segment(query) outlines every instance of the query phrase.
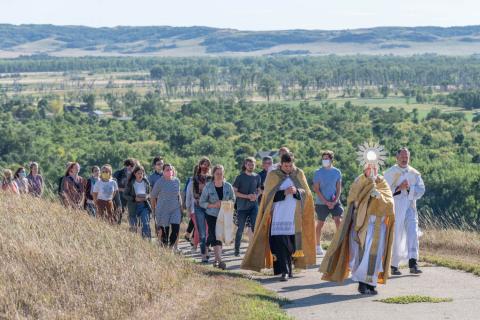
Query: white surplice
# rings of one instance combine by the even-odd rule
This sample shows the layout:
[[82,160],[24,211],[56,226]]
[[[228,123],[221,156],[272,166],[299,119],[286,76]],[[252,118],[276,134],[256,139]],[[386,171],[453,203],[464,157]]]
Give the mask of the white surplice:
[[408,180],[410,187],[409,192],[402,190],[400,194],[394,196],[395,210],[395,229],[394,233],[395,237],[393,245],[391,266],[398,267],[400,263],[404,263],[411,259],[418,259],[419,255],[419,241],[420,231],[418,227],[418,215],[416,201],[422,197],[425,192],[425,186],[420,174],[417,170],[409,166],[405,168],[395,165],[386,171],[384,176],[394,194],[395,190],[404,180]]
[[[271,226],[271,235],[295,235],[295,225],[294,221],[295,217],[296,202],[297,200],[291,194],[287,194],[284,201],[275,202],[273,209],[273,214]],[[292,179],[288,177],[284,180],[280,186],[279,190],[285,190],[290,187],[294,185]]]

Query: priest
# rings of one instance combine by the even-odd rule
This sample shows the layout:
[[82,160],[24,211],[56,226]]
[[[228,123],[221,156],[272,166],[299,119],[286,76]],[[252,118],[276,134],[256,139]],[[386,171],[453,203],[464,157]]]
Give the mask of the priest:
[[393,246],[393,252],[391,268],[392,275],[401,275],[399,268],[400,263],[408,262],[410,273],[415,274],[423,273],[418,267],[417,261],[419,257],[419,237],[420,233],[418,225],[417,200],[421,198],[425,192],[425,185],[419,172],[409,165],[410,159],[410,152],[405,146],[396,152],[397,164],[392,167],[385,172],[385,177],[392,191],[394,197],[396,217],[395,226],[395,238]]
[[316,261],[315,248],[314,217],[314,205],[313,198],[303,171],[296,167],[294,163],[294,155],[289,152],[282,155],[279,167],[268,173],[265,183],[264,193],[259,208],[253,240],[245,255],[241,268],[259,272],[261,269],[273,267],[274,275],[281,275],[279,281],[287,281],[287,277],[293,277],[293,267],[304,268],[309,265],[314,265]]
[[362,294],[377,294],[377,283],[385,284],[389,276],[394,226],[394,206],[392,193],[385,179],[378,175],[379,164],[383,163],[382,156],[382,148],[377,145],[371,147],[367,144],[360,152],[365,153],[365,160],[361,161],[365,172],[355,179],[350,189],[347,201],[348,205],[347,213],[326,254],[319,269],[323,274],[322,279],[330,281],[342,282],[351,275],[352,280],[358,282],[358,291]]

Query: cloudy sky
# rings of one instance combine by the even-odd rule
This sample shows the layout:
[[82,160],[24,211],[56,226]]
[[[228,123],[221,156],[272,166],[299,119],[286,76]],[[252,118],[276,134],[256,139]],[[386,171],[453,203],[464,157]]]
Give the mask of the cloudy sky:
[[340,0],[171,0],[32,0],[0,0],[0,23],[25,24],[30,23],[34,24],[45,23],[60,25],[110,26],[127,25],[134,26],[157,25],[186,26],[205,26],[231,28],[245,30],[312,29],[342,29],[381,26],[455,26],[480,24],[480,0],[474,0]]

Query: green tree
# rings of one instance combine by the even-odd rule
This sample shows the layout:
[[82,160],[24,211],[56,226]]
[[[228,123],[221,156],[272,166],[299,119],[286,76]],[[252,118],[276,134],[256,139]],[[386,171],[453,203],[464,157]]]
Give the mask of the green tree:
[[271,96],[275,94],[277,92],[277,88],[278,84],[277,83],[272,77],[266,76],[260,80],[260,82],[258,88],[259,93],[263,96],[267,98],[267,102],[271,102],[270,101]]

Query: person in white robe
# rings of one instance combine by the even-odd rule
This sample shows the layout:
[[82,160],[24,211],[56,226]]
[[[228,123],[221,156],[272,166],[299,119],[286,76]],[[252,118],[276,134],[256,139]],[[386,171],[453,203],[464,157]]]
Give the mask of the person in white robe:
[[410,273],[417,274],[423,273],[418,267],[419,251],[419,238],[421,234],[418,223],[417,201],[425,194],[425,186],[420,173],[415,169],[409,165],[410,159],[410,153],[408,149],[404,147],[397,151],[397,164],[388,169],[384,174],[394,196],[395,210],[395,237],[393,247],[391,270],[391,275],[400,275],[399,265],[408,261]]

